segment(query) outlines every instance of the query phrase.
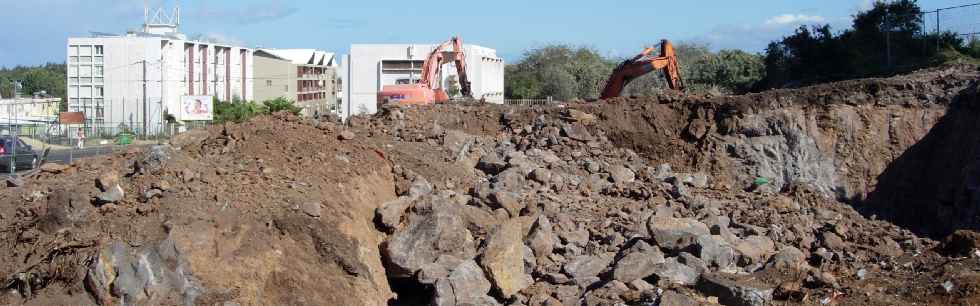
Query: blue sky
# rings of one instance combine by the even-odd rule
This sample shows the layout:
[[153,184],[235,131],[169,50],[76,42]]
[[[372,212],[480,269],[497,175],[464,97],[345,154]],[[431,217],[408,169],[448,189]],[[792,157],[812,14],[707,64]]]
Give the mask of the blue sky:
[[[183,11],[181,31],[192,36],[198,34],[255,47],[294,48],[316,48],[343,54],[352,43],[440,42],[455,34],[461,35],[464,41],[497,49],[499,54],[509,61],[517,60],[525,50],[553,43],[590,46],[609,56],[626,57],[663,38],[708,43],[713,49],[736,48],[754,52],[762,51],[767,42],[787,34],[800,24],[829,23],[838,30],[849,25],[850,15],[871,5],[871,0],[842,0],[800,1],[754,0],[743,1],[721,0],[656,1],[618,0],[563,0],[433,1],[434,5],[403,5],[414,1],[372,0],[184,0],[179,3]],[[29,65],[64,61],[65,43],[68,36],[88,36],[90,31],[120,33],[142,24],[143,0],[0,0],[0,27],[6,30],[0,37],[0,66]],[[928,9],[971,3],[979,0],[919,0],[920,7]],[[173,6],[175,0],[149,0],[151,6]]]

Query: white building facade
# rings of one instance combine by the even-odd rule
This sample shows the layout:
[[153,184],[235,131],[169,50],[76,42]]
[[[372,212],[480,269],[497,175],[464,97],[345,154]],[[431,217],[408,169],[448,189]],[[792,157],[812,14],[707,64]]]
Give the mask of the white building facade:
[[182,96],[212,96],[224,101],[252,99],[253,49],[217,43],[187,40],[185,36],[177,32],[177,22],[170,24],[147,24],[142,31],[115,36],[111,35],[97,35],[81,38],[69,38],[66,46],[68,77],[68,111],[84,112],[88,124],[96,127],[126,125],[133,130],[154,133],[162,128],[168,114],[175,114]]
[[[417,81],[421,73],[424,60],[438,44],[352,44],[348,54],[342,59],[341,72],[343,100],[338,114],[343,118],[360,114],[373,114],[377,112],[377,94],[384,85],[407,84]],[[464,43],[465,61],[474,99],[481,100],[489,103],[502,104],[504,99],[504,61],[497,56],[494,49]],[[456,75],[456,71],[452,64],[445,64],[442,68],[441,87],[446,89],[449,77]]]

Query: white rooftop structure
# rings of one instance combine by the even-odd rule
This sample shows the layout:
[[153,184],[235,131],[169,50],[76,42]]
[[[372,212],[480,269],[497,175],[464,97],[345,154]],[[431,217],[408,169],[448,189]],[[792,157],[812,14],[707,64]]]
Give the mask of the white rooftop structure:
[[273,55],[281,59],[289,61],[297,65],[312,65],[336,67],[337,64],[334,53],[320,51],[313,49],[259,49],[268,54]]

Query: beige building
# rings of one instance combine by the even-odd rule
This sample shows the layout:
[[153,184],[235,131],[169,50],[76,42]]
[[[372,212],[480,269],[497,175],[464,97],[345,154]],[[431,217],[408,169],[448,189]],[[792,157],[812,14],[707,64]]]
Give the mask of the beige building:
[[282,97],[291,100],[303,109],[303,115],[311,116],[333,112],[337,106],[337,94],[336,77],[337,65],[334,54],[312,49],[260,49],[254,52],[254,96],[256,101],[264,101]]

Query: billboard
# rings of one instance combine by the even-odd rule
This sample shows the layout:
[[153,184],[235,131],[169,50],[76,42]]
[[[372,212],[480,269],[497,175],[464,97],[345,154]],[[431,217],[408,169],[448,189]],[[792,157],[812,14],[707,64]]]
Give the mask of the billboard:
[[177,114],[177,120],[186,121],[202,121],[213,120],[213,105],[211,96],[182,96]]

